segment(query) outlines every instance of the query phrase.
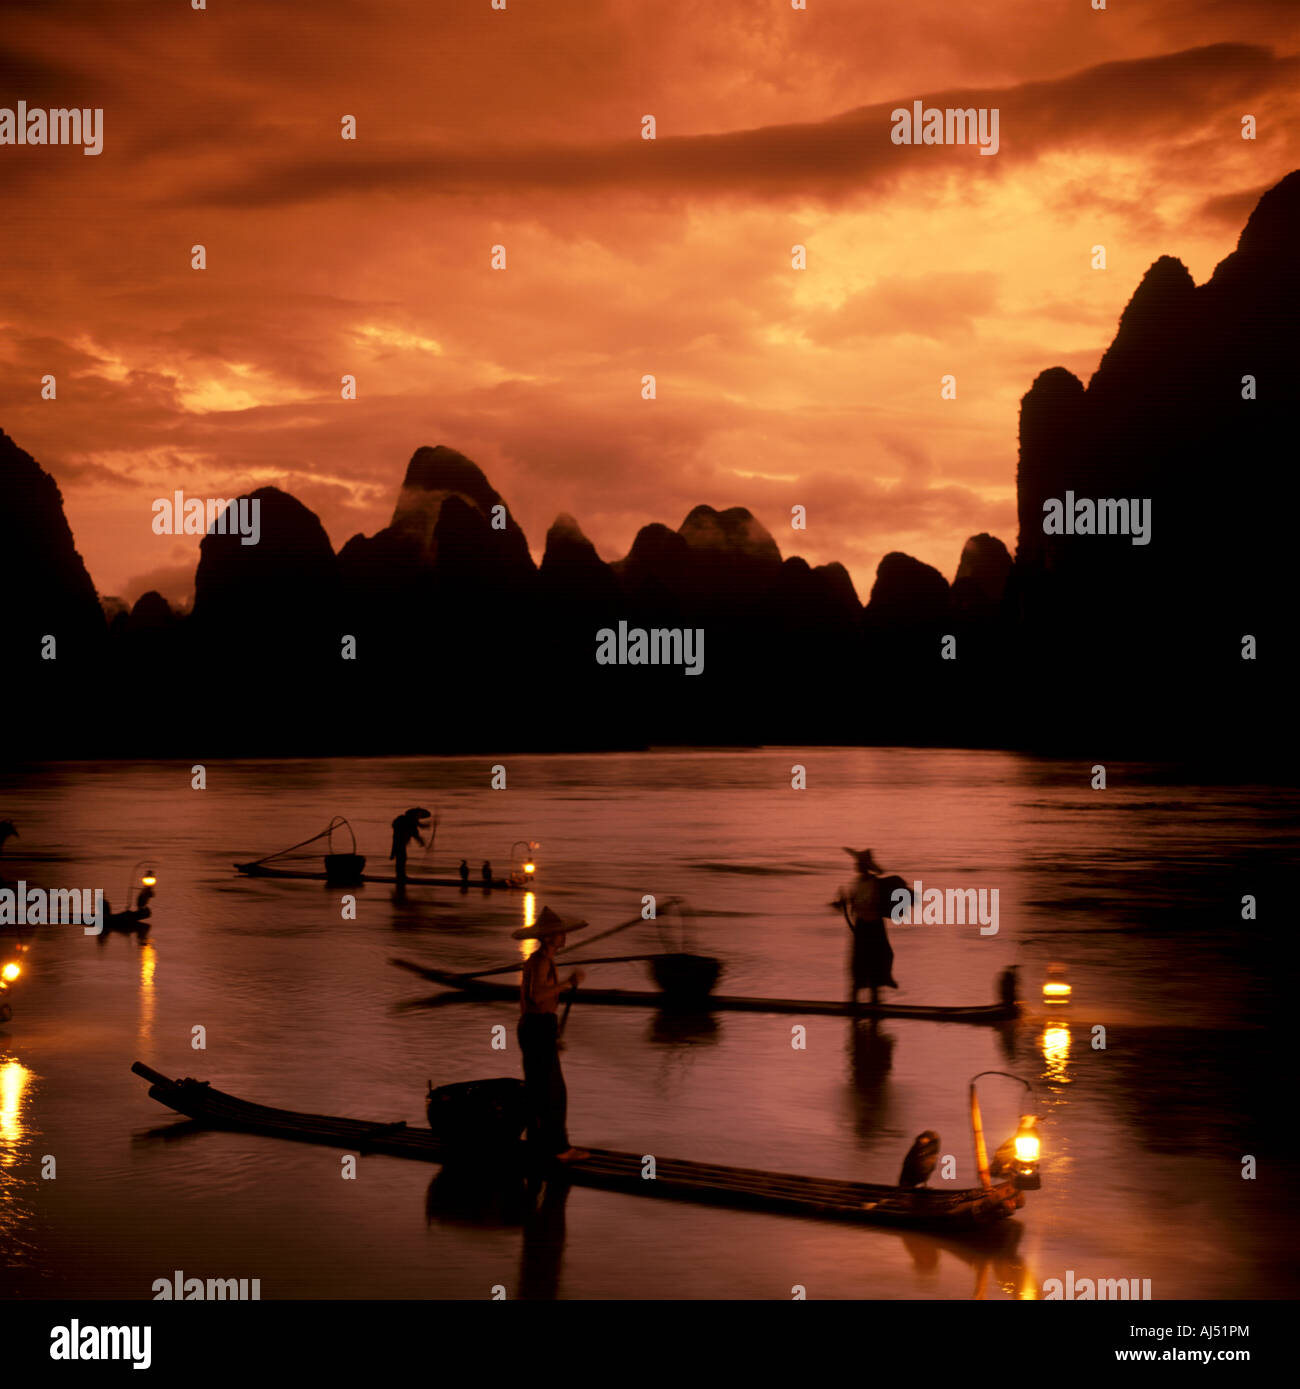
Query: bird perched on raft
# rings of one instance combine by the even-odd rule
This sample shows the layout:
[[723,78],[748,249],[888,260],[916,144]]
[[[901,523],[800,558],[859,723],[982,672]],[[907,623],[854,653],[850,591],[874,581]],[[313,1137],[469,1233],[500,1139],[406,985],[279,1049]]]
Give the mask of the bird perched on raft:
[[918,1136],[904,1159],[898,1183],[901,1187],[917,1187],[927,1182],[937,1163],[941,1140],[937,1133],[926,1130]]

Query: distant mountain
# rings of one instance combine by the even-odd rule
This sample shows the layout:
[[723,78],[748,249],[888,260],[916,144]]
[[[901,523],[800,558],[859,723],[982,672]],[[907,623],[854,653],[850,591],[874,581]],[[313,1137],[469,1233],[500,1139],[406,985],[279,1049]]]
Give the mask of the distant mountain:
[[53,478],[6,434],[0,430],[0,600],[4,606],[5,643],[9,657],[39,661],[41,644],[48,635],[55,638],[55,659],[71,669],[97,651],[105,633],[105,619],[96,591],[75,542],[64,512],[62,496]]
[[[1239,664],[1241,635],[1267,629],[1272,640],[1281,639],[1296,500],[1294,442],[1300,350],[1300,171],[1263,195],[1233,251],[1200,288],[1180,261],[1164,255],[1149,268],[1122,315],[1114,340],[1087,386],[1059,367],[1041,373],[1022,402],[1018,483],[1019,532],[1015,584],[1027,634],[1048,657],[1068,663],[1103,644],[1119,662],[1157,669],[1184,664],[1194,643],[1203,661],[1223,671]],[[1044,503],[1069,492],[1077,498],[1124,498],[1149,503],[1150,535],[1145,544],[1134,544],[1130,536],[1044,535]]]
[[[1199,288],[1180,261],[1163,255],[1140,281],[1090,382],[1056,366],[1041,373],[1021,402],[1017,483],[1019,530],[1014,559],[1000,539],[981,532],[965,542],[951,586],[937,569],[894,550],[881,560],[865,607],[844,568],[782,555],[774,537],[745,507],[694,506],[677,529],[651,521],[620,560],[604,561],[571,515],[555,518],[538,567],[504,499],[472,460],[441,444],[411,455],[388,527],[349,539],[336,556],[317,517],[288,493],[261,487],[259,544],[212,533],[202,539],[192,612],[178,614],[154,591],[131,608],[110,599],[111,627],[73,541],[54,479],[0,433],[0,557],[17,726],[31,755],[196,751],[246,753],[491,750],[761,741],[1014,743],[1116,753],[1195,752],[1213,744],[1273,749],[1285,686],[1277,663],[1290,641],[1291,535],[1297,501],[1292,441],[1300,359],[1300,171],[1261,197],[1234,251]],[[619,624],[704,630],[704,676],[686,678],[679,667],[597,665],[596,631]],[[1142,502],[1150,536],[1049,533],[1044,510],[1069,497]],[[59,662],[40,663],[41,635],[57,636]],[[1241,660],[1244,636],[1261,643],[1256,661]]]

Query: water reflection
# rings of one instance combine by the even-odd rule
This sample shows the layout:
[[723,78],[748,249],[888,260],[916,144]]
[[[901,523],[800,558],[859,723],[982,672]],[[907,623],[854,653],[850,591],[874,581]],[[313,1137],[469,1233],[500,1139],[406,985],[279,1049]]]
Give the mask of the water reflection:
[[1041,1078],[1052,1087],[1058,1087],[1070,1083],[1068,1068],[1071,1040],[1070,1028],[1062,1023],[1052,1023],[1045,1027],[1040,1039],[1040,1045],[1044,1061],[1044,1067]]
[[565,1221],[566,1205],[571,1186],[563,1174],[540,1181],[529,1183],[530,1206],[525,1218],[520,1263],[518,1298],[531,1300],[553,1300],[558,1297],[565,1241]]
[[31,1250],[31,1242],[20,1235],[21,1228],[33,1217],[33,1204],[26,1196],[34,1181],[20,1175],[18,1169],[28,1157],[21,1142],[29,1136],[25,1111],[30,1102],[32,1073],[15,1058],[7,1057],[0,1064],[0,1247],[4,1256],[0,1263],[16,1267],[29,1262],[27,1255]]
[[0,1066],[0,1136],[6,1144],[6,1149],[0,1153],[0,1165],[12,1167],[17,1155],[12,1149],[25,1135],[23,1120],[24,1100],[32,1073],[15,1058],[7,1058]]
[[142,942],[139,949],[140,967],[138,1045],[147,1053],[152,1053],[153,1028],[156,1003],[155,985],[156,953],[152,943]]
[[[536,898],[534,893],[530,891],[523,894],[523,929],[530,929],[536,924]],[[540,941],[533,939],[522,941],[522,955],[525,960],[539,947]]]
[[1018,1250],[1024,1230],[1019,1224],[1008,1222],[989,1232],[983,1243],[941,1238],[918,1232],[901,1232],[900,1237],[916,1273],[923,1276],[935,1276],[939,1270],[941,1252],[949,1252],[973,1271],[972,1300],[988,1300],[991,1277],[1005,1297],[1017,1300],[1031,1300],[1036,1297],[1036,1284]]
[[468,1162],[448,1161],[431,1180],[426,1195],[425,1213],[427,1224],[440,1223],[490,1228],[519,1226],[526,1216],[528,1195],[521,1176],[501,1169],[490,1161],[479,1166]]
[[863,1137],[873,1137],[879,1129],[887,1126],[891,1108],[889,1073],[892,1068],[895,1038],[883,1029],[877,1018],[851,1025],[849,1037],[851,1072],[851,1090],[856,1131]]
[[571,1186],[564,1174],[530,1177],[493,1163],[479,1164],[454,1162],[444,1165],[428,1186],[425,1205],[426,1222],[431,1226],[435,1222],[491,1228],[522,1227],[522,1241],[517,1296],[526,1300],[552,1300],[557,1297],[565,1242],[565,1209]]
[[710,1013],[690,1013],[660,1010],[653,1015],[646,1034],[648,1040],[657,1045],[666,1046],[683,1046],[701,1044],[716,1044],[720,1039],[720,1028],[716,1016]]

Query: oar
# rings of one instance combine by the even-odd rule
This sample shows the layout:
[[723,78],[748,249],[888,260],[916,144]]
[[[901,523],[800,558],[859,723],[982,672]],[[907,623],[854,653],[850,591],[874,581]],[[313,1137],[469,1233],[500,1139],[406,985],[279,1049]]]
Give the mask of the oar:
[[563,1036],[569,1014],[571,1010],[578,987],[576,982],[569,987],[566,1003],[557,1034],[557,1041]]
[[[520,961],[506,965],[478,971],[458,974],[453,977],[456,982],[467,981],[492,975],[513,972],[522,969],[524,962]],[[614,957],[604,957],[564,962],[572,965],[637,961],[651,958],[655,955],[643,954]]]
[[[585,937],[568,945],[556,952],[557,957],[581,945],[590,945],[599,940],[643,922],[646,919],[638,915],[593,936]],[[675,905],[681,900],[676,897],[665,899],[661,906],[666,907]]]

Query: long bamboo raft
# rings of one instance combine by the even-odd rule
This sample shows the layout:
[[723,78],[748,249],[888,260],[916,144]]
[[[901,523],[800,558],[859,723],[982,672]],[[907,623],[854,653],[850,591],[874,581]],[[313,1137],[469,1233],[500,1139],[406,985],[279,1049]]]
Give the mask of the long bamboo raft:
[[[679,1002],[661,991],[579,987],[565,992],[565,998],[597,1005],[647,1007],[672,1011],[735,1011],[910,1019],[995,1025],[1013,1020],[1019,1015],[1019,1005],[1000,1002],[986,1005],[938,1006],[862,1003],[855,1008],[846,1001],[782,999],[709,994],[703,1001]],[[392,958],[390,963],[462,995],[468,1000],[519,1000],[519,985],[472,978],[452,972],[426,967],[404,959]]]
[[[259,862],[245,862],[232,865],[245,876],[282,879],[327,881],[328,874],[324,871],[292,870],[265,867]],[[479,876],[472,876],[466,885],[457,877],[432,877],[408,874],[404,880],[407,885],[457,887],[484,890],[487,886]],[[358,883],[396,884],[396,875],[385,875],[363,872],[355,878]],[[513,883],[503,878],[494,878],[490,886],[492,890],[532,891],[529,883]]]
[[[1023,1194],[1010,1182],[950,1192],[819,1178],[655,1157],[655,1177],[644,1177],[644,1156],[594,1147],[588,1160],[564,1166],[572,1184],[640,1195],[887,1226],[967,1233],[992,1227],[1023,1205]],[[451,1153],[431,1132],[398,1123],[376,1123],[285,1110],[252,1104],[191,1078],[174,1080],[137,1060],[131,1071],[150,1082],[149,1097],[194,1120],[215,1127],[355,1150],[361,1154],[383,1154],[443,1164]],[[515,1155],[519,1172],[524,1170],[524,1144],[518,1143]]]

